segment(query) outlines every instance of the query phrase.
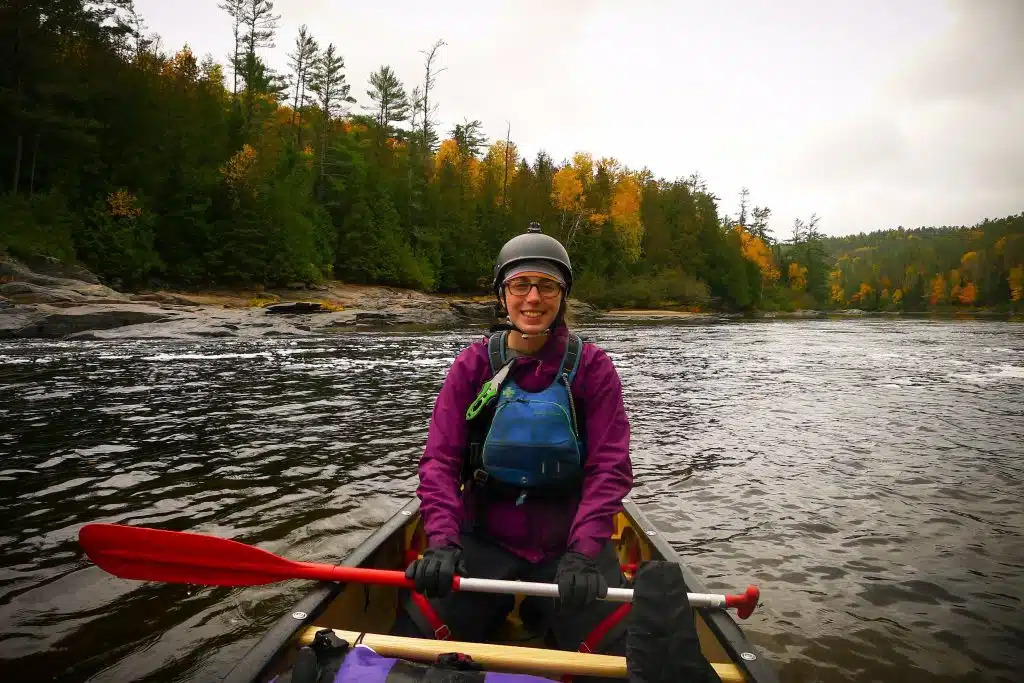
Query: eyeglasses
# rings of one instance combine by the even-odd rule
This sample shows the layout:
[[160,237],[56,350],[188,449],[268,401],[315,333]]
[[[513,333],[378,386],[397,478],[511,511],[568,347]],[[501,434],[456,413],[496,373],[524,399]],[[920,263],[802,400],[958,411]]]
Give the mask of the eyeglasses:
[[505,284],[508,292],[516,296],[527,296],[532,288],[536,287],[540,296],[545,299],[552,298],[559,295],[562,290],[560,283],[550,280],[542,280],[538,282],[533,282],[523,279],[514,279]]

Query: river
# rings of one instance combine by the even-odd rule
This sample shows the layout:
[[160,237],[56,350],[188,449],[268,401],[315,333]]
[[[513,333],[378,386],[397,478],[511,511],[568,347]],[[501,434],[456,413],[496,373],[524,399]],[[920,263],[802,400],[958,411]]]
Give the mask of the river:
[[[634,498],[712,590],[732,591],[756,582],[763,603],[743,627],[786,682],[935,681],[1016,681],[1024,679],[1021,651],[1024,641],[1024,325],[1007,321],[867,320],[622,324],[581,328],[585,337],[605,348],[618,366],[633,430]],[[255,543],[293,559],[334,563],[404,503],[416,486],[416,466],[434,398],[453,356],[479,332],[468,330],[431,333],[363,333],[299,340],[228,341],[6,342],[0,345],[0,554],[0,681],[214,681],[309,586],[301,581],[238,589],[137,583],[114,578],[89,563],[77,547],[77,530],[86,522],[103,521],[194,530]]]

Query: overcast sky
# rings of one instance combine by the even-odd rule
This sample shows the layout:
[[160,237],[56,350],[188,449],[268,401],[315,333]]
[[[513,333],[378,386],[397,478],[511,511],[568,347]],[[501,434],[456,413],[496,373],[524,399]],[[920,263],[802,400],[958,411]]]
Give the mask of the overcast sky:
[[[410,89],[423,78],[422,51],[439,38],[444,39],[435,96],[443,131],[465,118],[481,120],[490,139],[503,138],[507,121],[519,150],[531,158],[542,148],[558,161],[584,150],[669,179],[700,172],[726,212],[735,214],[740,187],[749,186],[751,202],[772,208],[772,228],[779,237],[789,236],[793,219],[819,213],[825,233],[844,234],[903,226],[970,224],[1024,210],[1024,0],[631,0],[508,0],[500,3],[475,0],[277,0],[275,10],[281,17],[276,46],[264,55],[274,69],[285,72],[298,27],[305,23],[322,46],[332,41],[344,58],[357,108],[368,103],[366,78],[382,64],[390,64]],[[231,22],[214,0],[136,0],[136,7],[169,52],[187,42],[196,54],[210,53],[222,63],[231,48]]]

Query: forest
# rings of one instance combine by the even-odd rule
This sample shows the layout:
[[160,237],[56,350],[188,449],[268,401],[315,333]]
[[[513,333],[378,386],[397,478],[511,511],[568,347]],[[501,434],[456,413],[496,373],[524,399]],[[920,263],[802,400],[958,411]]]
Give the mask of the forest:
[[[817,308],[914,311],[946,308],[1021,308],[1024,291],[1024,214],[962,227],[899,229],[847,237],[825,237],[819,215],[794,219],[792,234],[781,238],[767,229],[771,208],[751,205],[744,187],[732,213],[698,175],[670,180],[585,151],[557,161],[544,152],[524,159],[507,129],[499,139],[487,139],[482,122],[468,117],[445,132],[437,122],[437,86],[445,41],[422,47],[422,77],[404,84],[389,65],[380,65],[365,84],[348,83],[344,47],[303,27],[292,38],[278,35],[279,16],[270,0],[224,0],[220,6],[232,20],[233,51],[221,62],[188,49],[165,50],[128,0],[20,0],[0,6],[0,27],[5,55],[0,61],[0,114],[7,123],[0,144],[6,189],[0,196],[0,251],[23,259],[51,257],[84,265],[116,288],[258,288],[336,280],[407,287],[434,292],[484,293],[499,246],[535,220],[567,246],[578,274],[574,295],[599,307],[667,307],[695,310],[787,310]],[[288,41],[289,72],[275,72],[260,55],[268,46]]]

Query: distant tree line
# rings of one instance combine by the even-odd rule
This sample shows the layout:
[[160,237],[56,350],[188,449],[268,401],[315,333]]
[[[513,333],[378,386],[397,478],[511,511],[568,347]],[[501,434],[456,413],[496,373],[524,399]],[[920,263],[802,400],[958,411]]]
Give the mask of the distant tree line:
[[422,77],[409,90],[389,65],[379,66],[361,92],[347,81],[343,49],[300,27],[289,55],[289,73],[276,73],[259,54],[277,41],[278,16],[271,0],[226,0],[219,6],[232,18],[232,49],[223,65],[209,56],[199,59],[187,47],[166,53],[128,0],[40,0],[3,4],[0,15],[5,58],[0,59],[0,115],[8,122],[0,146],[9,181],[0,202],[0,249],[28,258],[40,254],[83,263],[116,287],[270,286],[335,279],[448,292],[482,291],[499,245],[534,221],[566,244],[578,269],[577,295],[600,306],[662,306],[733,309],[999,303],[1021,300],[1021,218],[986,223],[971,230],[909,231],[840,239],[823,237],[818,216],[795,220],[792,238],[778,241],[767,230],[770,208],[749,205],[749,190],[741,191],[738,216],[721,215],[720,202],[699,176],[669,180],[582,152],[558,162],[542,151],[531,160],[520,155],[508,129],[502,138],[488,141],[481,121],[465,119],[444,134],[438,126],[436,88],[444,41],[424,48]]

